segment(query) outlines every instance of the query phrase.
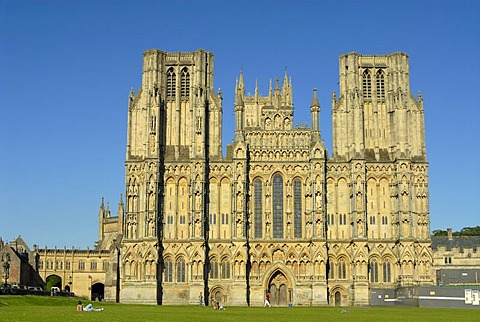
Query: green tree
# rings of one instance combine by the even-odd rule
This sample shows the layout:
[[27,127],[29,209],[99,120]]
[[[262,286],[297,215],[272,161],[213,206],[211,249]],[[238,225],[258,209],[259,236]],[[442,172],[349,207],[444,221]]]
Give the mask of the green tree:
[[47,277],[46,282],[46,291],[50,291],[52,287],[57,287],[61,289],[62,289],[62,280],[59,276],[55,275],[51,275]]

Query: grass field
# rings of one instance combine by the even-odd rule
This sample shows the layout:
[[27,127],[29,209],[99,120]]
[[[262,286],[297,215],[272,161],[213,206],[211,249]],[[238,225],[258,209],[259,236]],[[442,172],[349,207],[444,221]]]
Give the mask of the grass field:
[[[274,307],[270,308],[256,307],[228,307],[224,310],[214,310],[208,307],[188,306],[169,306],[135,305],[93,302],[94,307],[104,307],[104,312],[76,312],[77,299],[70,298],[30,296],[0,296],[0,321],[40,321],[44,322],[65,321],[212,321],[260,321],[264,322],[275,321],[292,321],[296,322],[319,321],[459,321],[480,321],[480,310],[474,309],[444,309],[422,308],[392,307],[351,307],[347,308],[329,307]],[[345,309],[349,313],[342,313]]]

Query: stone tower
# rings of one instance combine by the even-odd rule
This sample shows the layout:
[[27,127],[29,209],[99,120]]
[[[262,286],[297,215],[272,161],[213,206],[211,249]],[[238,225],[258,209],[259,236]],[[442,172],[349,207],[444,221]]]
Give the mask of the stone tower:
[[[188,53],[168,53],[158,50],[149,50],[144,53],[141,89],[135,94],[132,89],[129,97],[128,112],[128,127],[126,159],[126,213],[124,223],[124,235],[122,249],[123,279],[121,298],[128,301],[151,302],[162,303],[162,277],[159,267],[163,267],[162,257],[164,239],[186,239],[193,237],[199,240],[203,239],[203,215],[206,204],[203,199],[205,177],[208,173],[208,160],[222,157],[221,125],[222,115],[221,95],[215,95],[213,88],[213,54],[202,50]],[[183,172],[183,180],[172,185],[165,178],[165,169],[173,165],[178,165],[175,171]],[[198,202],[192,205],[189,197],[192,193],[198,196]],[[190,185],[190,177],[195,178],[196,186]],[[195,160],[195,167],[190,167],[189,160]],[[187,212],[193,205],[194,213]],[[191,220],[190,214],[194,214],[196,218]],[[181,195],[180,201],[175,197]]]
[[333,156],[328,164],[327,185],[327,218],[338,223],[329,226],[329,237],[331,241],[345,238],[353,241],[348,247],[354,263],[353,271],[354,279],[352,292],[357,304],[367,301],[368,287],[374,288],[387,281],[395,281],[397,285],[428,284],[432,282],[430,274],[431,264],[428,199],[428,181],[424,126],[424,113],[421,94],[416,100],[410,92],[408,56],[402,52],[383,56],[351,54],[340,56],[340,94],[338,98],[333,93],[332,104]]

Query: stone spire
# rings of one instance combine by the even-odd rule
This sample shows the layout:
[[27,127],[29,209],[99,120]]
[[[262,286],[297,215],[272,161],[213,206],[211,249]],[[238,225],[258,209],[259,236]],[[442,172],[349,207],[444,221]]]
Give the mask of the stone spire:
[[317,90],[318,89],[314,88],[313,93],[313,97],[311,103],[310,112],[311,110],[312,126],[312,131],[317,132],[319,132],[319,118],[320,106],[317,95]]
[[117,214],[119,217],[123,216],[124,213],[124,209],[123,196],[124,195],[120,194],[120,201],[119,201]]

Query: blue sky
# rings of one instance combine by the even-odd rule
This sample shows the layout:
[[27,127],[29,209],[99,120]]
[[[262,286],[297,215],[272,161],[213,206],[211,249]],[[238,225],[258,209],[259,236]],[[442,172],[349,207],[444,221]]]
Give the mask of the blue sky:
[[480,1],[240,1],[58,1],[0,0],[0,236],[7,242],[21,235],[29,245],[86,248],[98,240],[98,209],[103,196],[115,215],[124,186],[127,99],[131,86],[137,91],[140,87],[142,55],[145,50],[155,48],[167,51],[191,51],[201,48],[215,53],[215,87],[222,88],[224,117],[223,144],[231,143],[233,136],[233,102],[235,79],[243,70],[246,91],[253,93],[257,78],[262,95],[267,93],[270,78],[281,77],[286,69],[292,78],[296,123],[310,122],[309,108],[313,88],[317,88],[321,107],[321,127],[323,139],[331,153],[331,94],[338,91],[338,56],[353,51],[363,54],[383,54],[402,51],[410,56],[411,91],[415,97],[420,90],[424,99],[429,180],[431,230],[480,225],[478,199],[480,176]]

